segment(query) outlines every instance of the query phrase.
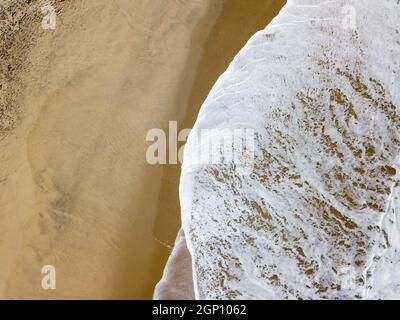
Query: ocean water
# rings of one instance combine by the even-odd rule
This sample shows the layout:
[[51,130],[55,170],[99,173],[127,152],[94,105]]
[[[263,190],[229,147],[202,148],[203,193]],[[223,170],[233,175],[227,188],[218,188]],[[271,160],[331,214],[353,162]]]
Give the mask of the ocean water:
[[[289,0],[280,13],[266,29],[255,34],[235,58],[226,72],[219,78],[202,107],[194,128],[186,145],[180,188],[183,227],[193,264],[195,296],[201,299],[360,299],[400,298],[400,185],[399,181],[400,161],[400,99],[399,76],[400,54],[400,3],[396,0],[331,1]],[[196,157],[198,146],[197,135],[204,129],[222,129],[254,129],[255,143],[254,167],[250,174],[240,175],[233,164],[198,164]]]

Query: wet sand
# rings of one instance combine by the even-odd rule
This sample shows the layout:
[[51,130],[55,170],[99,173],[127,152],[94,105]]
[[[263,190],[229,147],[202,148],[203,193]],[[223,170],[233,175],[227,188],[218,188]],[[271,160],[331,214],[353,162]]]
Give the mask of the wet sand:
[[[21,81],[15,84],[15,100],[21,108],[16,127],[0,137],[0,232],[4,235],[0,244],[0,298],[96,298],[146,299],[151,297],[155,285],[159,280],[179,228],[180,214],[178,195],[179,165],[151,166],[145,160],[147,130],[154,128],[166,129],[170,120],[178,121],[180,128],[191,127],[201,104],[213,84],[237,52],[254,32],[265,27],[281,6],[283,1],[250,0],[203,1],[82,0],[66,1],[57,21],[57,29],[43,32],[29,54],[26,67],[21,72]],[[41,287],[41,267],[48,264],[56,266],[57,290],[44,291]]]
[[[192,128],[200,108],[217,79],[226,69],[234,57],[254,33],[265,28],[270,21],[275,17],[286,2],[285,0],[251,0],[247,1],[237,0],[225,0],[222,10],[203,47],[203,52],[190,93],[189,99],[185,107],[186,113],[179,129]],[[177,210],[180,210],[178,190],[179,186],[180,166],[164,166],[163,184],[162,184],[155,228],[155,233],[159,238],[164,239],[171,245],[174,243],[177,231],[180,225],[180,215],[176,215]],[[194,297],[193,292],[187,288],[187,282],[178,280],[187,278],[188,270],[182,271],[183,263],[187,263],[189,254],[182,238],[178,236],[177,240],[178,248],[168,262],[168,267],[158,287],[154,297],[158,299],[173,299],[186,297],[190,298]],[[159,245],[160,254],[155,256],[156,261],[160,256],[165,260],[170,251]]]

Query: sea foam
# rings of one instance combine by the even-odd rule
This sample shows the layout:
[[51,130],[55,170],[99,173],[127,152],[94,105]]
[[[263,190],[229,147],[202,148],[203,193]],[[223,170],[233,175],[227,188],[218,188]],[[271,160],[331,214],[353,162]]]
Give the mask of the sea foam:
[[[399,200],[400,98],[399,81],[400,49],[400,5],[398,0],[328,1],[290,0],[267,28],[253,36],[216,83],[202,107],[196,123],[186,145],[180,189],[183,228],[192,258],[196,299],[358,299],[400,298],[400,243]],[[192,159],[198,147],[196,135],[201,129],[253,129],[255,133],[255,161],[252,173],[245,175],[238,174],[233,164],[198,164]]]

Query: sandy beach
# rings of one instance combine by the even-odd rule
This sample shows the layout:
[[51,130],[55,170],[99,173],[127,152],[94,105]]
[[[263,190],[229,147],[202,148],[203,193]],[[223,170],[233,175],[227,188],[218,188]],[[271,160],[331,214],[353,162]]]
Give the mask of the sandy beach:
[[[169,121],[177,121],[179,129],[192,127],[201,104],[214,82],[251,35],[266,26],[282,6],[284,1],[200,0],[183,1],[177,0],[77,0],[52,3],[57,10],[57,27],[53,30],[41,30],[40,1],[33,2],[32,7],[24,9],[32,19],[27,20],[22,17],[19,29],[15,30],[7,52],[2,52],[2,73],[0,145],[0,225],[0,298],[51,299],[148,299],[152,297],[154,287],[160,279],[180,226],[180,211],[178,193],[180,165],[150,166],[146,160],[146,133],[155,127],[167,131]],[[54,265],[57,271],[57,289],[45,291],[41,286],[43,265]]]

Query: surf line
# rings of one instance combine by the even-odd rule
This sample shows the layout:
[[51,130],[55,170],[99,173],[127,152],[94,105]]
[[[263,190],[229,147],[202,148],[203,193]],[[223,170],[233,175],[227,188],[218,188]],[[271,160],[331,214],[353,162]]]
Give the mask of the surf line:
[[155,315],[176,315],[180,316],[180,318],[184,317],[186,311],[186,307],[177,307],[169,306],[171,307],[163,306],[160,303],[159,306],[154,306],[153,309],[152,314]]

